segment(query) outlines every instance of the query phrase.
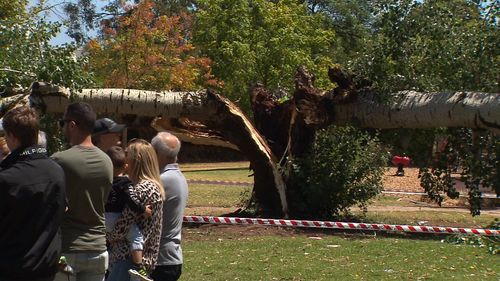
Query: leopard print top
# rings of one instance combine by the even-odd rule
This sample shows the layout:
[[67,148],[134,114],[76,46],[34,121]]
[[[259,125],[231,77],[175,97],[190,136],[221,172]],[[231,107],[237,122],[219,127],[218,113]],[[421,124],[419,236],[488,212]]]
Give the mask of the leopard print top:
[[121,217],[116,223],[112,231],[106,235],[110,244],[109,250],[110,254],[110,264],[128,258],[130,253],[129,243],[126,239],[131,224],[136,223],[144,236],[143,264],[148,272],[152,272],[156,264],[158,255],[162,224],[162,210],[163,204],[159,188],[154,182],[147,180],[143,180],[137,184],[130,190],[140,201],[141,205],[151,205],[152,210],[152,214],[151,218],[145,218],[142,214],[138,214],[133,211],[127,206],[122,213]]

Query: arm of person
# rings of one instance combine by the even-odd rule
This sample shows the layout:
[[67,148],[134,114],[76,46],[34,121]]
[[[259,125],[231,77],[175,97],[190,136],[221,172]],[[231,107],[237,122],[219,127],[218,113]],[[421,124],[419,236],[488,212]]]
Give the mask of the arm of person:
[[124,192],[127,194],[127,204],[130,208],[133,211],[140,215],[142,215],[146,209],[146,206],[144,206],[139,197],[134,191],[134,187],[131,183]]
[[140,199],[134,191],[134,187],[131,183],[125,191],[126,195],[127,194],[126,198],[127,204],[131,209],[133,211],[137,213],[135,214],[144,214],[146,210],[146,206],[142,203]]

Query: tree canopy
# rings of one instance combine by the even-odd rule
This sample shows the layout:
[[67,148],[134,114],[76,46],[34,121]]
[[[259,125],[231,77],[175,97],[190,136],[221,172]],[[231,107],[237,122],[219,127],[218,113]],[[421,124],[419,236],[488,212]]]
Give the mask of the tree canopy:
[[203,55],[209,57],[214,62],[213,69],[213,74],[224,82],[223,92],[233,100],[237,100],[248,111],[248,96],[251,87],[258,82],[271,89],[279,89],[289,92],[293,87],[293,76],[298,65],[304,65],[315,72],[318,78],[317,85],[324,86],[328,85],[326,69],[332,62],[331,51],[333,47],[335,36],[334,31],[325,28],[323,14],[310,14],[305,4],[301,4],[296,1],[274,1],[260,0],[254,1],[205,0],[197,2],[196,19],[194,29],[193,41]]
[[211,86],[216,86],[217,82],[211,75],[211,59],[204,57],[198,57],[192,44],[188,41],[190,37],[191,17],[185,13],[169,16],[163,15],[156,17],[154,11],[154,4],[150,1],[144,1],[130,9],[126,15],[116,18],[116,25],[107,21],[103,22],[101,39],[92,39],[86,46],[90,59],[89,70],[94,73],[99,85],[103,87],[113,87],[158,90],[194,90]]
[[0,92],[8,88],[27,88],[34,81],[44,81],[58,84],[73,88],[80,88],[84,85],[88,86],[91,81],[90,76],[83,68],[86,58],[75,56],[76,45],[67,44],[58,47],[51,45],[50,40],[60,31],[60,24],[46,22],[41,15],[42,7],[37,6],[31,7],[29,14],[26,9],[27,1],[3,1],[1,6],[0,29]]

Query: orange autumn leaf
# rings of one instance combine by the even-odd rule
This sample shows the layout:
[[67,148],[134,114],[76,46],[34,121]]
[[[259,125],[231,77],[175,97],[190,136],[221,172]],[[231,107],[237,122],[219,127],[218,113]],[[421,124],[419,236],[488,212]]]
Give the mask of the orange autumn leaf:
[[171,17],[163,16],[156,17],[154,11],[154,4],[148,0],[133,6],[123,7],[129,10],[126,15],[117,19],[114,25],[108,22],[102,25],[103,38],[98,41],[88,43],[87,47],[90,57],[90,67],[102,85],[107,87],[136,88],[155,90],[195,90],[203,87],[219,85],[211,73],[211,61],[207,58],[196,56],[194,46],[188,42],[187,38],[190,38],[191,17],[186,13]]

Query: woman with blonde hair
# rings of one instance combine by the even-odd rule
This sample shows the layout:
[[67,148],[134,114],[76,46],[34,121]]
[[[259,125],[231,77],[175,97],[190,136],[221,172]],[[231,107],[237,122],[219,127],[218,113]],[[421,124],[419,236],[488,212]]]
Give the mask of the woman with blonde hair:
[[[128,175],[133,184],[133,186],[130,191],[140,201],[139,204],[150,207],[153,214],[149,217],[142,215],[138,215],[127,206],[122,213],[122,217],[117,221],[113,229],[108,235],[108,240],[110,244],[110,271],[107,281],[123,281],[130,280],[129,274],[137,279],[144,280],[152,280],[147,277],[154,269],[158,255],[159,245],[161,232],[162,214],[162,203],[164,196],[164,190],[160,180],[159,166],[155,150],[150,143],[141,139],[136,139],[129,142],[126,152],[126,162],[128,165]],[[137,224],[143,236],[143,249],[132,249],[132,253],[126,238],[130,227],[133,223]],[[142,264],[133,264],[130,255],[142,255]]]

